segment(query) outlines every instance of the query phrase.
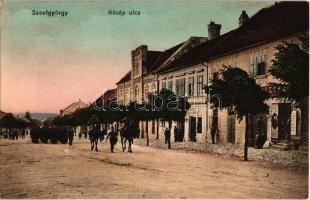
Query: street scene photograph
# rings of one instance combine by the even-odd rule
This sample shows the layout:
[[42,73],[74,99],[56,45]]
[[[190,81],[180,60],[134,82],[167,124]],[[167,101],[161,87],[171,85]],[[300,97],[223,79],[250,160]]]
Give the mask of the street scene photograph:
[[158,1],[62,0],[58,1],[0,0],[0,199],[309,199],[309,1],[218,1],[204,0]]

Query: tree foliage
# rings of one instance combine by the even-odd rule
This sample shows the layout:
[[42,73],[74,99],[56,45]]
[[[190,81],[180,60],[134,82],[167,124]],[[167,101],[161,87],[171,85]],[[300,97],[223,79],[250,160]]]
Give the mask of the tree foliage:
[[249,114],[256,114],[263,113],[268,111],[268,107],[264,100],[269,99],[269,94],[262,89],[245,71],[239,68],[223,67],[225,68],[221,71],[222,79],[217,80],[213,80],[211,86],[208,88],[206,88],[206,92],[210,91],[211,95],[212,96],[216,95],[220,97],[221,101],[219,106],[219,99],[211,98],[211,102],[214,106],[218,107],[220,106],[224,108],[231,109],[235,110],[237,114],[238,119],[241,120],[245,116]]
[[148,99],[148,104],[151,112],[150,117],[150,118],[154,119],[158,119],[162,121],[166,121],[170,123],[173,121],[182,122],[184,122],[185,118],[185,116],[190,107],[190,105],[185,97],[177,97],[174,93],[167,89],[162,89],[159,93],[154,95],[150,95]]
[[31,115],[30,115],[29,111],[26,111],[25,116],[26,119],[30,121],[32,121]]
[[216,96],[220,97],[220,101],[216,98],[211,98],[211,102],[214,106],[219,107],[226,108],[229,110],[234,110],[240,122],[245,116],[246,131],[245,132],[244,155],[244,160],[248,160],[247,152],[248,142],[248,118],[249,114],[254,114],[265,113],[268,111],[268,107],[265,101],[269,98],[269,94],[262,89],[245,71],[239,68],[224,67],[224,70],[221,71],[222,79],[218,80],[213,80],[211,86],[205,88],[206,92],[211,92],[211,97]]
[[[72,126],[85,125],[92,123],[92,119],[96,119],[96,123],[104,123],[123,122],[128,125],[130,121],[130,123],[134,124],[138,127],[138,121],[146,121],[156,120],[167,121],[171,125],[172,121],[184,122],[186,113],[189,108],[189,104],[186,99],[182,97],[178,97],[168,90],[164,89],[158,94],[153,94],[149,96],[146,102],[132,102],[126,106],[118,105],[115,101],[112,107],[106,107],[102,109],[98,110],[92,106],[78,110],[72,114],[61,117],[59,116],[54,119],[55,124],[59,126],[68,125]],[[147,146],[149,142],[148,132],[147,133]]]
[[21,118],[18,118],[14,115],[11,113],[6,113],[1,117],[0,122],[0,127],[5,128],[24,128],[30,125],[29,124],[29,123],[20,119]]
[[272,67],[269,71],[270,74],[276,78],[282,82],[280,83],[270,83],[270,86],[281,88],[285,88],[285,90],[281,92],[280,97],[299,102],[303,101],[303,98],[309,95],[309,34],[299,37],[299,42],[287,42],[283,41],[281,44],[276,47],[277,52],[273,61]]

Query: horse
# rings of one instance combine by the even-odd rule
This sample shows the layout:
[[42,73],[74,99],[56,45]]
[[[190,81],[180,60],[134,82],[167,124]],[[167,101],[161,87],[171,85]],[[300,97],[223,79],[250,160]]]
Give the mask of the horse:
[[99,127],[96,126],[92,128],[89,132],[89,138],[91,142],[91,150],[93,150],[95,148],[96,151],[98,152],[97,144],[98,146],[98,141],[101,135],[101,131],[100,131]]
[[126,142],[128,142],[128,152],[132,153],[132,149],[131,146],[133,143],[133,139],[138,137],[139,133],[139,128],[134,125],[134,123],[131,123],[127,124],[121,129],[120,130],[121,141],[123,153],[125,151],[126,147]]
[[133,144],[133,137],[131,137],[129,132],[127,128],[123,127],[125,128],[123,128],[119,130],[121,139],[122,151],[124,152],[126,148],[126,142],[128,142],[128,152],[132,153],[132,152],[131,144]]

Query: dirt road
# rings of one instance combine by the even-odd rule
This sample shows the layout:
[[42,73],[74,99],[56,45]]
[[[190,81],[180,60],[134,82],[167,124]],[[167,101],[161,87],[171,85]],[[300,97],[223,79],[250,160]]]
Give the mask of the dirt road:
[[88,140],[76,140],[73,146],[59,144],[55,145],[49,144],[33,144],[27,139],[16,141],[11,141],[0,139],[0,192],[1,198],[307,198],[308,190],[308,172],[284,168],[269,163],[252,161],[246,162],[228,157],[220,157],[213,155],[184,152],[151,148],[135,145],[133,147],[134,153],[122,152],[118,143],[115,154],[110,153],[108,143],[100,143],[99,152],[91,152]]

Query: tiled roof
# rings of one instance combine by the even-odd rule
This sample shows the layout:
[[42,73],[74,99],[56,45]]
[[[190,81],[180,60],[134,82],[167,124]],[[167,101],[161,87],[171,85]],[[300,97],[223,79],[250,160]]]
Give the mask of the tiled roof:
[[119,84],[130,80],[131,78],[131,69],[130,71],[126,73],[127,74],[123,76],[116,84]]
[[112,100],[116,100],[117,90],[116,88],[108,90],[98,98],[96,99],[94,103],[96,103],[96,106],[101,107],[104,101],[106,103]]
[[309,6],[308,2],[280,2],[270,7],[264,8],[258,12],[245,24],[239,28],[234,31],[234,34],[230,35],[230,38],[224,41],[210,52],[207,56],[209,58],[220,56],[220,55],[252,46],[257,44],[269,42],[287,36],[309,30]]
[[196,64],[201,62],[205,56],[206,52],[207,52],[211,51],[214,47],[218,45],[224,40],[232,34],[232,32],[230,32],[223,35],[222,36],[209,41],[204,42],[192,48],[181,56],[177,58],[165,66],[161,66],[157,71],[158,73],[165,72],[178,68],[185,67],[191,65]]
[[185,55],[193,48],[200,45],[201,43],[205,43],[207,40],[207,38],[205,37],[194,37],[192,36],[175,50],[167,60],[163,62],[163,63],[156,71],[166,70],[164,69],[170,65],[170,64],[175,62],[176,60],[181,59]]
[[[163,52],[157,51],[148,51],[147,54],[147,64],[146,62],[147,68],[147,73],[150,73],[154,71],[155,70],[173,54],[183,43],[180,44],[175,46]],[[116,84],[124,83],[125,82],[130,80],[131,78],[131,70],[125,74]]]
[[2,111],[0,113],[0,120],[4,115],[5,117],[6,113]]
[[164,72],[185,67],[191,65],[200,63],[233,52],[259,44],[261,44],[285,37],[290,35],[309,30],[309,6],[308,2],[281,2],[269,7],[263,8],[253,16],[250,19],[247,23],[240,27],[216,38],[203,43],[193,48],[185,54],[171,62],[166,66],[161,68],[158,72]]
[[0,120],[6,113],[1,110],[0,111]]
[[147,51],[147,57],[146,61],[147,73],[152,69],[154,63],[156,62],[163,52],[157,51]]
[[181,43],[171,48],[166,50],[160,54],[160,55],[150,68],[150,72],[151,72],[158,69],[166,60],[170,58],[172,54],[176,52],[184,43]]
[[32,123],[36,125],[37,126],[42,126],[43,123],[39,120],[37,119],[32,119]]
[[66,111],[75,106],[79,106],[77,105],[82,104],[86,106],[86,104],[80,100],[79,101],[71,103],[71,104],[62,110],[60,111]]

